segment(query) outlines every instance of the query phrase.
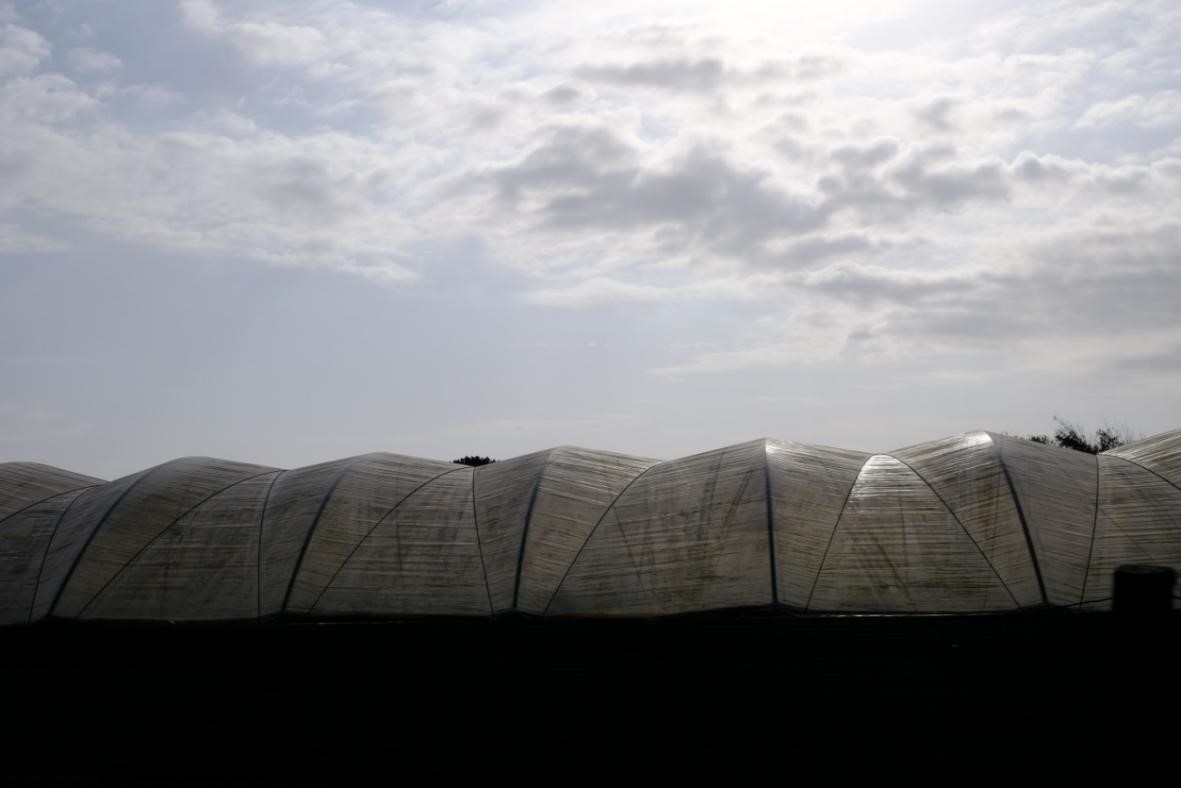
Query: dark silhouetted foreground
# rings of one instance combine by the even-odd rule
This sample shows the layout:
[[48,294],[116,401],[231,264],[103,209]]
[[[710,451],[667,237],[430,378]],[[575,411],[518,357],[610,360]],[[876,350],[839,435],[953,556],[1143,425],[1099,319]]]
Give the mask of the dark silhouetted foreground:
[[824,780],[1011,783],[1014,779],[1079,783],[1138,774],[1176,746],[1177,673],[1159,656],[1175,647],[1176,616],[1164,613],[1149,636],[1130,641],[1111,614],[1050,613],[955,617],[791,617],[761,610],[647,621],[582,621],[521,619],[265,625],[128,625],[44,624],[0,629],[9,733],[3,770],[11,776],[170,779],[262,779],[281,782],[367,782],[447,775],[755,779],[789,783]]

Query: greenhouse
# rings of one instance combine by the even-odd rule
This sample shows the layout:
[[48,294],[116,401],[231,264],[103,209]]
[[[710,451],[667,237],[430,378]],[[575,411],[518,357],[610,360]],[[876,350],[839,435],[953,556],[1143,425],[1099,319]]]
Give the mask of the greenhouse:
[[34,463],[0,463],[0,623],[17,624],[42,620],[199,621],[405,619],[415,617],[657,617],[731,609],[767,608],[800,613],[973,613],[1110,606],[1113,569],[1124,563],[1145,563],[1181,568],[1181,429],[1093,456],[990,432],[972,432],[879,455],[763,439],[667,462],[565,446],[479,467],[380,453],[287,470],[202,457],[182,458],[109,482]]

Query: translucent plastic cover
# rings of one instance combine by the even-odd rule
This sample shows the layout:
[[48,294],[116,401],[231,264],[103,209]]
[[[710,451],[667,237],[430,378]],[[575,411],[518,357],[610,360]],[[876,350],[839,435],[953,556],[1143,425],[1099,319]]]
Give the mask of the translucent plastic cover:
[[1110,607],[1112,571],[1122,563],[1152,563],[1181,568],[1181,431],[1174,431],[1094,456],[987,432],[972,432],[876,455],[765,439],[666,462],[565,446],[476,468],[392,454],[372,454],[289,470],[204,458],[183,458],[108,483],[35,463],[0,463],[0,623],[25,623],[45,618],[171,621],[219,621],[294,618],[535,615],[540,616],[658,616],[765,605],[800,612],[965,613],[1064,607]]

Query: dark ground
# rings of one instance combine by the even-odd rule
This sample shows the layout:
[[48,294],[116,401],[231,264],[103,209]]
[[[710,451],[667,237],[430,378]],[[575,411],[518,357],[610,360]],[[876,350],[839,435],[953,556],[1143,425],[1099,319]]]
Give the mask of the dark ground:
[[402,623],[195,625],[44,624],[0,629],[6,752],[0,770],[12,782],[40,784],[205,784],[210,781],[322,784],[437,781],[438,776],[515,776],[749,779],[782,782],[1127,782],[1164,767],[1173,777],[1178,754],[1177,613],[1147,628],[1102,614],[1050,613],[968,617],[806,617],[749,611],[653,621],[424,620]]

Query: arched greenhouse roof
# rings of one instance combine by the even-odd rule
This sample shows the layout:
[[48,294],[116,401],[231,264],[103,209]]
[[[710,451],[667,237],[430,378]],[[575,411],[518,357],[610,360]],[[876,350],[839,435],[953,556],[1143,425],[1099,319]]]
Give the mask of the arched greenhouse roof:
[[666,462],[565,446],[479,467],[380,453],[287,470],[201,457],[182,458],[109,482],[34,463],[0,463],[0,624],[48,619],[203,621],[525,615],[575,617],[661,616],[751,606],[820,613],[971,613],[1110,606],[1112,571],[1122,563],[1151,563],[1181,568],[1181,429],[1093,456],[989,432],[971,432],[879,455],[765,439]]

